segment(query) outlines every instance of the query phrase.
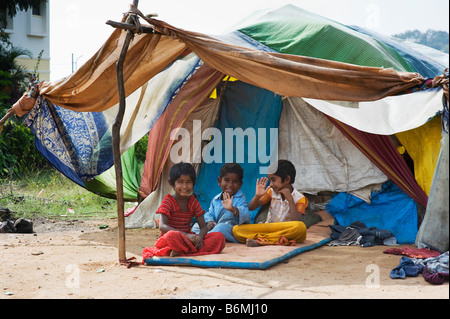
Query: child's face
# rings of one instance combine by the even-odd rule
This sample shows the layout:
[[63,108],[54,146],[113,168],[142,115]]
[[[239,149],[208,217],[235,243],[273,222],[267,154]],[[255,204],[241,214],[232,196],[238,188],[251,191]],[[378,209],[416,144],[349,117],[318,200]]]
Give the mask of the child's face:
[[194,184],[192,178],[188,175],[180,175],[180,176],[176,181],[175,179],[174,185],[172,185],[177,195],[184,197],[192,195],[194,187]]
[[289,188],[290,184],[290,178],[288,175],[283,182],[282,179],[280,176],[272,174],[268,174],[269,182],[270,180],[270,185],[273,190],[278,193],[281,189],[285,188]]
[[222,178],[218,177],[218,183],[221,188],[223,192],[226,192],[231,196],[235,195],[241,187],[242,185],[242,181],[237,173],[226,173]]

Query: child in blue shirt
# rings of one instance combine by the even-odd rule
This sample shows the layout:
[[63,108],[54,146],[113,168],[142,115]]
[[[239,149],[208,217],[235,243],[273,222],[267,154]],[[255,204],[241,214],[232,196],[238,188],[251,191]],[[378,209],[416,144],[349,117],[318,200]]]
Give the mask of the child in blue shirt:
[[[232,234],[232,226],[250,223],[250,215],[246,198],[241,189],[243,177],[243,169],[238,163],[227,163],[222,166],[217,182],[223,191],[217,195],[212,199],[209,210],[204,215],[204,219],[207,225],[208,232],[221,232],[225,237],[228,242],[239,243]],[[195,234],[199,232],[199,227],[197,223],[193,226],[192,230]]]

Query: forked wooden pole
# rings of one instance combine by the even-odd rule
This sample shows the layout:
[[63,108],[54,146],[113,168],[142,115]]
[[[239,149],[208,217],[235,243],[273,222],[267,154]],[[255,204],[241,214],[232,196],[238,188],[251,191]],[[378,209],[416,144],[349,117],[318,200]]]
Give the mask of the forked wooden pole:
[[[125,97],[126,99],[123,75],[123,65],[129,45],[134,36],[134,32],[131,30],[127,30],[126,36],[123,45],[119,58],[118,58],[116,71],[117,77],[119,100],[119,108],[112,130],[113,153],[116,177],[116,189],[118,226],[118,248],[119,262],[123,263],[127,262],[126,254],[125,235],[124,201],[123,190],[123,180],[120,149],[120,131],[126,106]],[[133,4],[136,8],[138,4],[138,0],[133,0]]]

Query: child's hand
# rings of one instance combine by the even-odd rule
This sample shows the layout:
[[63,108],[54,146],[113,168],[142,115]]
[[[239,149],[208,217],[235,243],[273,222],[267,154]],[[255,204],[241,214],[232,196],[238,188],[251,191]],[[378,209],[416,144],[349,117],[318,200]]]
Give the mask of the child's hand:
[[233,196],[230,196],[229,193],[225,192],[223,192],[223,200],[221,201],[224,208],[230,211],[233,211]]
[[197,243],[196,242],[195,246],[197,250],[201,250],[200,249],[203,245],[203,238],[202,240],[199,236],[199,239]]
[[280,190],[279,193],[283,195],[285,199],[290,200],[292,197],[292,195],[289,189],[288,188],[284,188]]
[[209,221],[207,224],[207,230],[208,232],[214,228],[216,224],[217,223],[213,221]]
[[197,245],[200,241],[200,236],[197,234],[187,234],[186,236],[191,243],[195,246],[197,246]]
[[261,197],[262,196],[267,192],[270,187],[270,183],[266,188],[266,186],[268,179],[267,177],[262,177],[261,180],[257,179],[256,183],[255,196]]

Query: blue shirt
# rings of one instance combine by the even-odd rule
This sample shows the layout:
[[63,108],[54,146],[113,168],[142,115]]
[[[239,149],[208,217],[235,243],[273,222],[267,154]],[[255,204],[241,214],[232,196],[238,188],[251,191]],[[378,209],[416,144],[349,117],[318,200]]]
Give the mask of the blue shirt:
[[217,223],[227,223],[233,225],[238,225],[248,223],[251,221],[250,217],[250,213],[248,209],[248,204],[245,195],[240,188],[237,193],[233,197],[233,206],[239,209],[239,216],[236,216],[231,212],[223,207],[222,200],[222,192],[215,196],[212,200],[208,211],[204,214],[204,218],[205,222],[213,221]]

